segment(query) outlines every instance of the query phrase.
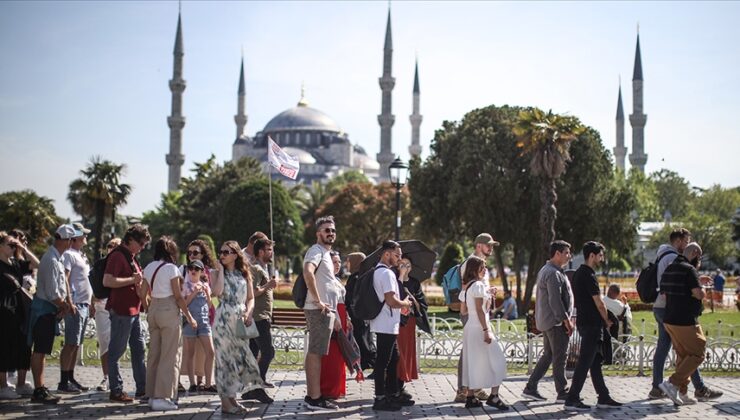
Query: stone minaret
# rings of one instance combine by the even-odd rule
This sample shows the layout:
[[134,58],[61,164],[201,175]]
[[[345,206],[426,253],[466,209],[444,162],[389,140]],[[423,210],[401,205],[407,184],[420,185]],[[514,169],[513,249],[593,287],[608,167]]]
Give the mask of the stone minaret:
[[382,92],[382,102],[381,113],[378,117],[378,121],[381,128],[380,139],[380,151],[377,155],[377,159],[380,165],[379,174],[379,180],[389,180],[388,169],[395,157],[392,152],[392,127],[395,121],[395,117],[392,113],[392,98],[391,94],[395,84],[395,78],[392,77],[392,52],[391,17],[389,9],[388,15],[385,39],[383,67],[383,74],[379,81]]
[[624,131],[625,123],[622,100],[621,87],[621,83],[620,83],[616,116],[616,146],[613,150],[614,154],[616,167],[623,171],[625,170],[625,160],[627,149],[624,144]]
[[632,152],[629,156],[631,165],[643,172],[648,157],[644,152],[644,128],[646,123],[647,117],[643,112],[643,80],[640,45],[638,32],[633,75],[633,112],[629,117],[632,128]]
[[243,56],[241,62],[240,76],[238,90],[238,97],[237,114],[233,117],[236,124],[236,138],[237,140],[245,136],[245,129],[247,121],[247,117],[245,111],[245,88],[244,71]]
[[166,157],[166,162],[169,166],[168,185],[168,191],[175,191],[179,189],[179,184],[181,177],[181,168],[184,162],[184,156],[182,153],[182,130],[185,124],[185,118],[182,114],[182,95],[186,87],[186,81],[182,78],[183,68],[183,57],[184,53],[181,28],[181,18],[179,13],[175,43],[174,48],[174,60],[173,77],[169,82],[169,86],[172,93],[172,100],[171,115],[167,118],[167,122],[170,129],[170,150]]
[[412,157],[420,156],[422,149],[420,142],[420,126],[423,119],[422,115],[419,113],[420,109],[420,95],[418,69],[418,59],[415,65],[415,70],[413,92],[413,104],[412,113],[409,118],[412,126],[411,139],[411,144],[409,148],[409,152]]

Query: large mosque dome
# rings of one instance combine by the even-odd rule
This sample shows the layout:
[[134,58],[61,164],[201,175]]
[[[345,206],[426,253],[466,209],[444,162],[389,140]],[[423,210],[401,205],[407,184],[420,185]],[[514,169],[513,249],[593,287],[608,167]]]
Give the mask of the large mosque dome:
[[343,132],[336,122],[323,112],[309,106],[305,100],[301,97],[301,101],[294,107],[282,112],[270,120],[264,128],[262,132],[266,134],[279,132],[304,130],[309,131],[316,131],[336,133]]

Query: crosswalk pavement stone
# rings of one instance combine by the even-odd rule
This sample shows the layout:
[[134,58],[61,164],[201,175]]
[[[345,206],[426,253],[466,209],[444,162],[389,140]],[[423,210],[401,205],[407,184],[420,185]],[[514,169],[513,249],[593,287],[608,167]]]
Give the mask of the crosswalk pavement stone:
[[[303,401],[306,390],[304,373],[300,370],[276,370],[269,373],[268,380],[276,386],[266,391],[276,400],[273,404],[267,405],[249,401],[242,402],[248,410],[244,418],[289,419],[381,418],[388,419],[424,418],[437,419],[460,418],[475,419],[482,418],[505,419],[514,418],[537,419],[579,419],[583,418],[616,419],[734,419],[740,418],[740,378],[724,377],[706,378],[710,386],[723,391],[724,395],[719,400],[688,406],[676,407],[668,400],[646,400],[650,385],[649,378],[629,376],[608,377],[607,382],[613,398],[626,405],[618,409],[593,409],[587,412],[565,412],[561,403],[555,403],[555,393],[552,381],[549,377],[540,383],[539,389],[548,401],[528,401],[520,396],[527,377],[520,375],[509,377],[501,387],[500,396],[511,406],[510,410],[501,412],[491,407],[465,409],[463,404],[453,402],[457,377],[453,374],[422,374],[420,379],[407,385],[407,389],[415,398],[416,404],[401,411],[376,413],[372,410],[373,396],[373,381],[357,382],[348,377],[346,397],[338,401],[339,410],[308,411]],[[63,395],[58,405],[33,404],[27,399],[0,401],[0,418],[126,419],[143,418],[158,419],[199,420],[243,417],[221,414],[219,396],[211,394],[180,394],[178,411],[152,412],[145,403],[122,404],[109,401],[107,392],[90,391],[79,395]],[[75,375],[79,382],[94,388],[102,379],[100,368],[81,366],[76,368]],[[47,387],[54,390],[59,379],[59,367],[49,366],[44,374]],[[585,404],[596,405],[596,396],[588,381],[582,394]],[[122,368],[126,392],[133,393],[133,381],[130,369]],[[187,378],[183,376],[183,384],[188,387]]]

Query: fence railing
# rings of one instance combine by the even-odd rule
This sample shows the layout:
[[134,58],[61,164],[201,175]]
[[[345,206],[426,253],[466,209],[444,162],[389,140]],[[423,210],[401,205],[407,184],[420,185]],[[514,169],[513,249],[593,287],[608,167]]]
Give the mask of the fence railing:
[[[417,361],[420,368],[456,368],[462,349],[462,323],[458,318],[430,317],[433,336],[417,329]],[[613,353],[613,364],[605,367],[605,371],[635,371],[640,375],[649,375],[652,369],[652,362],[657,343],[657,337],[649,324],[644,322],[632,335],[622,335],[617,339],[612,339]],[[530,372],[543,352],[543,336],[528,333],[511,321],[497,319],[491,321],[492,329],[506,356],[509,367]],[[740,371],[740,341],[737,337],[738,327],[720,322],[714,327],[708,328],[706,354],[701,369],[709,371],[732,372]],[[272,333],[276,354],[273,363],[277,365],[302,365],[304,354],[306,335],[304,329],[289,327],[272,327]],[[97,345],[82,347],[80,354],[81,363],[100,358]],[[666,362],[666,367],[675,366],[675,354],[672,349]],[[95,337],[94,323],[90,322],[85,336],[91,338]],[[145,318],[142,322],[145,339],[148,343],[148,327]],[[578,341],[577,332],[571,339],[572,344]],[[123,358],[127,361],[131,358],[127,351]],[[573,364],[574,357],[569,357],[569,365]],[[57,352],[53,357],[59,357]]]

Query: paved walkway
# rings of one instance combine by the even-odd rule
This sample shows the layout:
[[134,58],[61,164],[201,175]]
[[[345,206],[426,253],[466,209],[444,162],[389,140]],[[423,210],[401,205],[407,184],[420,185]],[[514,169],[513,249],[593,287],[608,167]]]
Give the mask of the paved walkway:
[[[548,378],[540,384],[540,391],[550,401],[538,402],[523,401],[519,396],[527,378],[521,375],[509,378],[502,386],[501,395],[513,407],[507,412],[499,412],[489,408],[468,410],[461,404],[451,403],[457,378],[451,374],[423,374],[420,380],[409,384],[408,389],[415,396],[417,404],[397,413],[381,413],[383,419],[422,418],[508,418],[549,419],[578,418],[621,419],[649,418],[654,419],[693,418],[698,419],[721,418],[738,418],[740,414],[740,378],[708,378],[707,383],[724,391],[725,395],[719,400],[692,406],[675,407],[667,400],[651,401],[645,400],[649,385],[648,378],[626,377],[607,377],[607,383],[615,399],[626,404],[624,408],[613,410],[594,409],[585,413],[567,413],[562,410],[562,404],[556,404],[552,381]],[[26,400],[0,401],[0,418],[62,418],[71,419],[84,418],[127,419],[143,417],[161,419],[205,419],[236,418],[221,414],[218,397],[214,395],[181,395],[180,408],[177,412],[151,412],[146,404],[121,405],[109,402],[107,393],[92,392],[79,395],[65,396],[56,407],[31,404]],[[357,383],[353,380],[348,381],[348,396],[339,402],[339,411],[307,411],[303,406],[305,383],[302,371],[277,371],[271,373],[270,381],[277,387],[267,392],[276,399],[272,405],[245,403],[249,410],[246,418],[288,419],[307,418],[322,419],[345,418],[372,418],[377,416],[372,409],[373,385],[371,381]],[[76,372],[79,381],[87,385],[97,385],[101,379],[99,367],[77,367]],[[55,388],[59,377],[58,366],[47,368],[46,381]],[[582,395],[587,404],[595,404],[596,397],[588,381]],[[129,391],[133,383],[130,369],[123,368],[125,385]]]

